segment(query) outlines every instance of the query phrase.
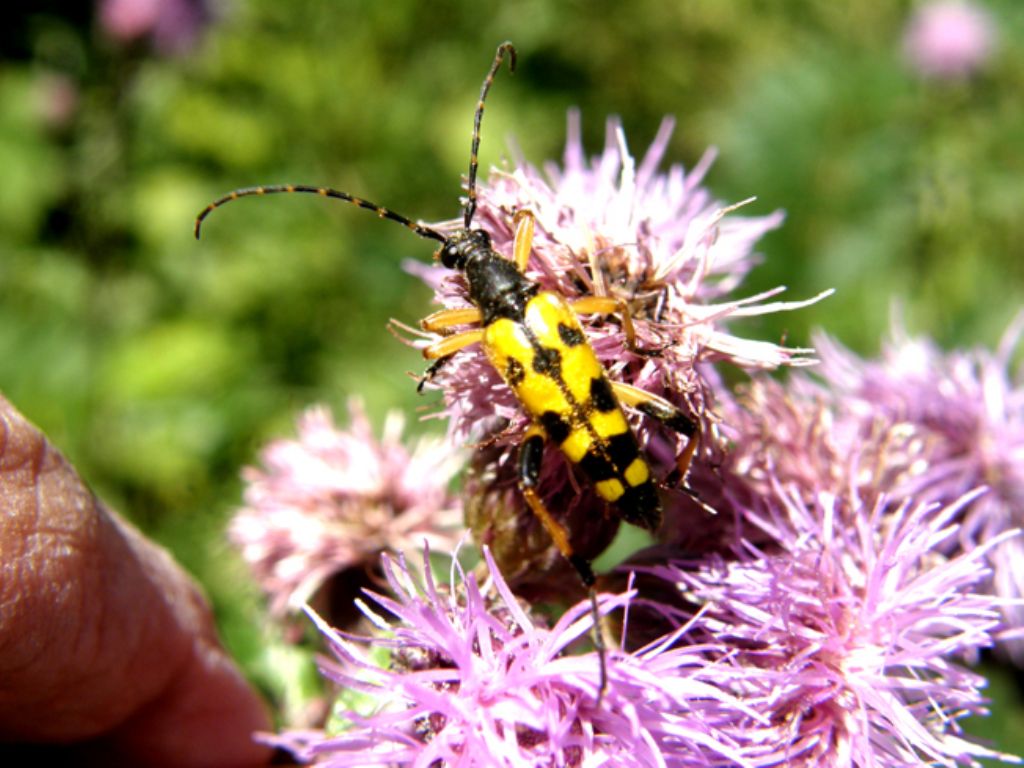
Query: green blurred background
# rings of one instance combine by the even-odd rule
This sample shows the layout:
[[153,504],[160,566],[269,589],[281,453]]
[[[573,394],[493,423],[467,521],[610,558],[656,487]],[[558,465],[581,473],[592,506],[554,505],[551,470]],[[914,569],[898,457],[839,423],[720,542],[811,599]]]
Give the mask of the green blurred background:
[[[743,293],[785,284],[795,299],[835,286],[838,295],[809,309],[752,323],[744,332],[803,346],[811,328],[823,327],[862,353],[875,353],[899,298],[909,327],[949,345],[994,345],[1024,297],[1024,2],[988,0],[1000,42],[986,68],[969,79],[920,78],[904,61],[900,39],[914,4],[881,0],[758,3],[754,0],[533,2],[332,2],[328,0],[158,0],[111,0],[101,3],[42,0],[27,10],[6,10],[0,46],[0,389],[53,438],[98,492],[166,545],[208,586],[228,643],[257,679],[269,686],[266,636],[257,598],[220,532],[240,496],[239,471],[271,436],[290,434],[296,410],[319,400],[340,408],[350,395],[360,394],[378,419],[388,408],[423,409],[407,373],[423,364],[384,330],[389,316],[413,323],[429,309],[428,292],[398,266],[403,258],[429,259],[433,246],[358,210],[301,196],[238,202],[211,217],[202,242],[192,240],[192,218],[210,199],[237,186],[278,182],[328,183],[427,221],[456,216],[474,103],[497,43],[510,38],[520,51],[519,70],[499,75],[489,102],[480,157],[484,169],[505,158],[511,137],[534,163],[562,157],[567,109],[580,106],[587,149],[601,151],[607,115],[620,115],[635,154],[642,154],[665,114],[679,118],[668,159],[691,167],[711,144],[721,150],[707,183],[723,202],[759,196],[748,212],[788,211],[785,227],[761,241],[765,262]],[[997,716],[983,731],[1007,749],[1024,752],[1024,721],[1013,676],[996,672]]]

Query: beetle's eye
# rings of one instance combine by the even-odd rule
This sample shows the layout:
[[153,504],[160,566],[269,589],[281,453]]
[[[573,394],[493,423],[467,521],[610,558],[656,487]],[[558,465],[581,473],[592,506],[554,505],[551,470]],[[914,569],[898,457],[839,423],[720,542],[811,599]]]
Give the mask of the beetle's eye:
[[439,250],[439,257],[444,267],[451,269],[456,269],[459,261],[459,255],[457,250],[453,244],[445,244]]

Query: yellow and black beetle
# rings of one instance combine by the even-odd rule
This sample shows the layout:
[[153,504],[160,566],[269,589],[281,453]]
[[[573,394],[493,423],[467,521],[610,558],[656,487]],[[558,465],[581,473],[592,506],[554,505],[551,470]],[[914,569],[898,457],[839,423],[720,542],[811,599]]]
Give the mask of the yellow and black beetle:
[[[589,296],[570,301],[560,294],[545,290],[524,275],[531,250],[535,218],[527,210],[516,213],[512,261],[495,251],[487,231],[471,226],[477,205],[476,182],[481,123],[486,96],[506,54],[511,72],[515,66],[515,48],[507,41],[499,46],[482,87],[474,118],[466,205],[463,211],[463,226],[448,235],[370,202],[330,188],[301,185],[260,186],[236,190],[214,201],[196,217],[195,234],[198,239],[203,220],[216,208],[240,197],[278,193],[309,193],[337,199],[365,208],[442,244],[435,255],[445,267],[464,273],[472,308],[440,310],[420,322],[425,331],[448,333],[422,351],[432,362],[424,381],[450,356],[473,344],[480,344],[492,364],[517,397],[532,422],[519,449],[518,478],[523,497],[589,590],[595,623],[595,639],[601,658],[601,691],[606,679],[604,652],[597,626],[595,578],[590,562],[574,552],[567,529],[549,512],[536,490],[544,447],[549,439],[590,479],[599,495],[628,522],[652,531],[660,527],[662,512],[657,487],[623,411],[622,404],[654,418],[689,439],[676,463],[683,480],[699,440],[699,425],[667,400],[625,383],[611,381],[589,343],[576,314],[619,314],[628,345],[636,351],[634,330],[626,301],[608,296]],[[473,325],[471,329],[451,332],[455,327]]]

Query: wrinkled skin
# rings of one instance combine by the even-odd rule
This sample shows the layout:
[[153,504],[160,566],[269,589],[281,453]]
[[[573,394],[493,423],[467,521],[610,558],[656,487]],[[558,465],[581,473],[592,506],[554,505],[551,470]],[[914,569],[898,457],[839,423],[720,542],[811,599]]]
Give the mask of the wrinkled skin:
[[44,757],[66,765],[207,766],[257,766],[267,763],[269,752],[252,741],[252,732],[270,727],[265,708],[218,643],[209,607],[197,586],[169,555],[96,499],[64,458],[7,401],[0,396],[0,763],[34,764]]

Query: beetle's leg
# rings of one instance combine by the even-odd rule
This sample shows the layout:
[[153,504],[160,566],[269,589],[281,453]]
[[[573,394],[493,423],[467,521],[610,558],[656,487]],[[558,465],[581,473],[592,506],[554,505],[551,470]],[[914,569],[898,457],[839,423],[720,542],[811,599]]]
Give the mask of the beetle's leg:
[[450,356],[438,358],[429,364],[422,374],[417,380],[417,394],[422,394],[426,385],[433,380],[436,375],[450,359]]
[[578,314],[617,314],[621,316],[623,329],[627,344],[631,350],[637,350],[635,330],[627,303],[622,299],[609,296],[588,296],[571,301],[572,309]]
[[536,491],[541,469],[541,464],[546,438],[544,430],[538,425],[533,425],[528,429],[520,446],[518,467],[519,483],[521,491],[531,509],[548,532],[560,552],[576,569],[585,586],[592,587],[596,580],[588,561],[578,558],[573,551],[566,528],[551,515]]
[[686,476],[701,437],[700,425],[680,409],[665,399],[634,386],[621,382],[611,381],[611,387],[621,403],[656,419],[670,429],[688,438],[687,444],[676,460],[680,482],[685,484]]
[[[475,328],[444,337],[422,349],[423,357],[432,361],[417,384],[417,392],[421,393],[425,384],[431,380],[452,355],[464,348],[482,340],[484,332],[483,328]],[[450,310],[455,313],[463,310]]]
[[621,317],[622,326],[628,348],[636,354],[648,356],[659,356],[665,347],[649,349],[638,347],[635,329],[627,301],[620,298],[609,296],[588,296],[570,301],[572,309],[578,314],[615,314]]
[[528,210],[523,209],[516,212],[514,216],[514,222],[516,229],[513,251],[515,263],[520,273],[525,273],[527,266],[531,249],[535,225],[535,216]]
[[483,339],[484,329],[478,328],[464,331],[442,338],[426,347],[421,351],[425,359],[436,360],[450,356],[462,349],[473,344],[478,343]]
[[520,489],[528,505],[552,538],[557,548],[576,571],[587,590],[590,599],[592,619],[592,640],[599,657],[599,679],[598,706],[607,686],[606,650],[601,630],[595,587],[596,579],[590,562],[574,552],[566,528],[551,515],[536,491],[541,469],[541,464],[546,438],[544,430],[535,423],[528,429],[520,446],[518,468]]
[[459,325],[478,324],[481,320],[480,310],[474,307],[455,309],[446,309],[435,312],[422,319],[419,324],[423,330],[430,332],[443,333],[453,327]]
[[[627,302],[620,298],[608,296],[589,296],[572,301],[571,305],[576,314],[618,314],[621,318],[627,344],[631,351],[643,355],[658,355],[662,350],[641,348],[637,345],[635,329]],[[530,210],[523,209],[515,212],[514,219],[516,230],[513,250],[515,262],[520,273],[524,273],[527,267],[535,228],[535,216]]]

